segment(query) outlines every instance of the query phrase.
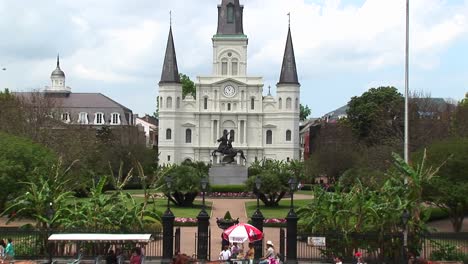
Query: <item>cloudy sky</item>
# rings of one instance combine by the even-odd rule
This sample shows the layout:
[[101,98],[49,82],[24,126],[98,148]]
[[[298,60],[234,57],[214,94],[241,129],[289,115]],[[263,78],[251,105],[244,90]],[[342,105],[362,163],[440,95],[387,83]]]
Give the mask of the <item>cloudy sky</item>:
[[[73,92],[101,92],[140,114],[154,112],[169,24],[169,10],[172,10],[172,20],[179,70],[194,79],[198,75],[209,75],[211,71],[212,47],[211,38],[216,31],[217,19],[217,6],[222,0],[56,0],[0,0],[0,88],[22,91],[42,88],[50,83],[49,74],[54,70],[56,53],[61,53],[61,67],[66,74],[66,82]],[[371,87],[392,85],[404,92],[405,0],[240,0],[244,7],[244,31],[249,37],[248,75],[264,76],[264,93],[271,84],[273,94],[278,80],[287,32],[288,18],[286,14],[291,11],[291,28],[301,86],[301,102],[312,108],[312,116],[320,116],[347,103],[352,96],[359,95]],[[433,96],[460,100],[468,90],[468,0],[410,0],[410,88]]]

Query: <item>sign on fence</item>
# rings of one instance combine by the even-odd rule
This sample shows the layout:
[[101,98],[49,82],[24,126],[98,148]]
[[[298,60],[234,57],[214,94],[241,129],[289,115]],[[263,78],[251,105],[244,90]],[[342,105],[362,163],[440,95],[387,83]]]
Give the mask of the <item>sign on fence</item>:
[[307,245],[309,246],[313,246],[317,247],[322,246],[326,246],[326,237],[308,237],[307,240]]

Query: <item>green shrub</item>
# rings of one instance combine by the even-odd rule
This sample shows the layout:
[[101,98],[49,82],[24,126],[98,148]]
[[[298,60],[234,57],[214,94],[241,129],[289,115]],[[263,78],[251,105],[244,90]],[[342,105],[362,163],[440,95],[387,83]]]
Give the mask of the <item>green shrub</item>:
[[440,243],[435,241],[431,241],[436,245],[436,250],[434,250],[431,254],[431,260],[435,260],[456,261],[463,261],[466,256],[461,252],[457,250],[457,247],[453,245],[446,243]]
[[311,184],[304,184],[301,189],[302,190],[307,191],[311,191],[313,187],[313,185]]
[[227,219],[231,220],[232,218],[232,217],[229,211],[227,211],[224,216],[223,219],[226,219],[229,220]]
[[211,188],[211,192],[218,192],[222,193],[235,192],[242,192],[246,191],[246,186],[244,185],[212,185]]
[[447,212],[437,207],[430,207],[425,210],[429,211],[429,217],[428,222],[438,220],[445,219],[449,217]]

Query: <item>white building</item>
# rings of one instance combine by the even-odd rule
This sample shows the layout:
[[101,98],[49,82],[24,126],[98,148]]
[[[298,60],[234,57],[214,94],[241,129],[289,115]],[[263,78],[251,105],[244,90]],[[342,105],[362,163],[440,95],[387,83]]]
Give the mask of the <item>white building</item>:
[[160,160],[164,163],[179,163],[186,160],[210,162],[212,159],[211,152],[218,147],[217,141],[226,129],[234,138],[233,147],[244,151],[248,165],[257,159],[273,159],[284,160],[299,159],[299,114],[300,86],[297,75],[296,65],[290,28],[288,32],[282,66],[276,96],[263,96],[263,78],[259,76],[249,76],[247,72],[248,59],[247,54],[248,38],[243,32],[243,6],[239,4],[239,0],[223,0],[218,7],[218,25],[217,32],[213,37],[213,67],[212,74],[207,76],[198,76],[196,80],[196,99],[190,96],[183,99],[171,27],[170,28],[161,78],[159,85],[159,142]]

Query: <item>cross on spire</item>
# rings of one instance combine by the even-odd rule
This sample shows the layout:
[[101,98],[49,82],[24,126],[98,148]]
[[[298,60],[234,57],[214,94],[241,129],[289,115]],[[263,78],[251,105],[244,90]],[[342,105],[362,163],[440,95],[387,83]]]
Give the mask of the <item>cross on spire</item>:
[[291,16],[290,12],[287,13],[288,17],[288,27],[290,27]]
[[269,84],[268,89],[268,96],[271,96],[271,89],[270,91],[271,87]]
[[170,17],[170,26],[172,26],[172,12],[170,9],[169,13]]

